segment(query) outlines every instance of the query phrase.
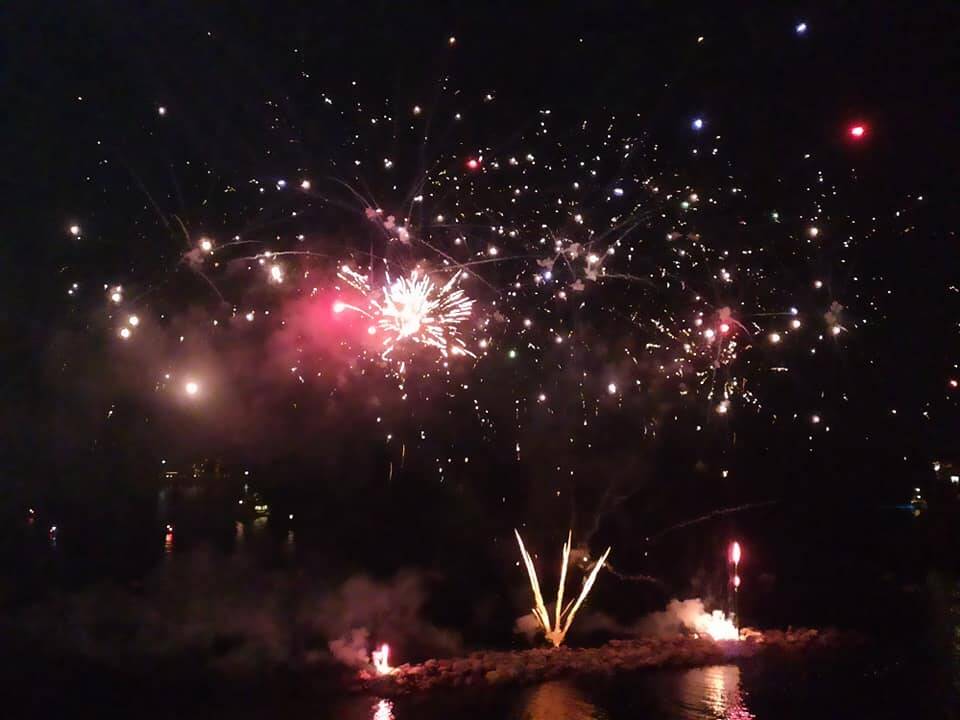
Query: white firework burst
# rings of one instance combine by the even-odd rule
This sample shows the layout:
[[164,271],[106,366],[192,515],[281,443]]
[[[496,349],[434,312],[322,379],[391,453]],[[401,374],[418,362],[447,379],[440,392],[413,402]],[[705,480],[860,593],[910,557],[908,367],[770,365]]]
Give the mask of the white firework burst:
[[347,309],[359,312],[376,323],[370,327],[371,334],[381,333],[383,337],[381,357],[385,359],[400,345],[409,341],[437,349],[444,358],[450,355],[467,355],[475,357],[467,348],[461,333],[462,324],[470,317],[474,301],[458,286],[463,272],[458,270],[444,285],[437,284],[428,274],[415,270],[407,277],[392,280],[387,273],[384,285],[375,291],[370,284],[369,276],[358,273],[344,264],[337,275],[365,296],[368,309],[341,302],[335,303],[334,310],[340,312]]

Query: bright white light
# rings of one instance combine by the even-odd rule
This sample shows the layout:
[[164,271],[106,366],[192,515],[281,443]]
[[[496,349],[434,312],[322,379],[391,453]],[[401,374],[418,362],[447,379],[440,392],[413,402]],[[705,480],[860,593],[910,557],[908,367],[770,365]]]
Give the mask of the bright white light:
[[717,413],[723,415],[728,413],[729,407],[729,401],[725,400],[718,404],[716,409]]
[[714,330],[710,328],[709,328],[704,331],[704,335],[708,340],[714,338],[715,334]]
[[389,664],[389,657],[390,649],[388,644],[384,643],[380,647],[372,652],[372,662],[378,674],[382,675],[391,674],[394,669]]
[[119,332],[120,337],[124,339],[128,339],[131,335],[131,332],[129,328],[125,327],[123,327]]
[[346,305],[341,302],[335,302],[333,306],[333,313],[342,313],[346,309]]
[[159,106],[157,109],[158,114],[161,116],[165,116],[166,112],[167,112],[165,106]]
[[200,247],[202,251],[208,253],[212,251],[213,245],[212,241],[208,238],[201,238]]
[[801,35],[805,34],[808,28],[807,24],[804,22],[799,22],[795,27],[796,34]]
[[122,300],[122,295],[119,290],[115,290],[111,295],[111,300],[115,303],[119,304]]
[[272,265],[270,271],[271,279],[275,282],[281,283],[283,280],[282,268],[278,265]]
[[814,226],[815,227],[810,227],[808,231],[809,235],[814,238],[818,236],[819,232],[818,228]]
[[305,179],[303,180],[302,180],[300,184],[301,188],[305,190],[309,190],[311,187],[311,183],[309,180]]
[[692,125],[693,129],[697,130],[701,130],[704,125],[703,119],[699,117],[693,120]]
[[70,233],[75,236],[79,236],[81,231],[80,225],[74,224],[69,227],[69,229]]
[[616,394],[617,390],[617,387],[615,383],[609,383],[607,387],[608,394],[612,394],[610,395]]
[[199,391],[199,386],[197,382],[193,381],[189,381],[184,384],[185,391],[188,396],[195,396]]
[[819,424],[821,420],[820,416],[816,414],[815,414],[811,416],[811,422],[814,424]]
[[138,316],[134,315],[132,315],[128,317],[128,324],[134,327],[138,326],[140,321],[139,320]]
[[797,329],[801,327],[801,322],[799,319],[795,319],[791,321],[791,326],[793,329]]
[[780,342],[781,341],[781,337],[778,333],[774,332],[770,334],[769,338],[771,342],[771,343],[776,344]]

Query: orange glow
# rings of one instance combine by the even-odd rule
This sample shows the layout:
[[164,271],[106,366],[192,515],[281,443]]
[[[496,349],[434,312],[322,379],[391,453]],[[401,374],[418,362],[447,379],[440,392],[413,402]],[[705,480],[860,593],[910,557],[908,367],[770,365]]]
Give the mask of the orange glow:
[[728,618],[719,610],[716,610],[711,613],[703,613],[695,619],[694,624],[695,631],[698,636],[706,635],[715,640],[740,640],[739,632],[733,622]]

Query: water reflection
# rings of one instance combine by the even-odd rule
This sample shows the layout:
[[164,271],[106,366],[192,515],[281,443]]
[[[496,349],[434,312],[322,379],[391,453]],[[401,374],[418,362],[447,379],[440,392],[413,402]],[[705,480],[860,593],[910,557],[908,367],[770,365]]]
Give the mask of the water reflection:
[[712,718],[718,720],[751,720],[754,716],[747,708],[740,687],[740,668],[734,665],[727,665],[691,669],[681,674],[678,700],[686,711],[685,717],[694,718]]
[[371,720],[394,720],[393,708],[393,704],[390,700],[382,699],[373,708],[374,712]]
[[[345,699],[335,704],[330,713],[324,713],[319,717],[329,717],[338,720],[396,720],[394,701],[387,699],[368,696]],[[416,720],[419,715],[413,715],[403,712],[399,716],[408,720]],[[434,713],[428,712],[426,717],[439,717]]]
[[606,716],[584,696],[576,687],[565,682],[555,681],[545,683],[532,689],[522,700],[522,708],[518,715],[523,720],[598,720]]

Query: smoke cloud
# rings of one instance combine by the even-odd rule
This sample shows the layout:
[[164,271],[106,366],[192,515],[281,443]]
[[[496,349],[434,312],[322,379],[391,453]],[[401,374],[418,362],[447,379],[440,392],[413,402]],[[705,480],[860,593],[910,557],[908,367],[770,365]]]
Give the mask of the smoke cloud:
[[422,616],[428,597],[424,576],[414,570],[403,570],[390,580],[379,581],[364,575],[351,577],[332,591],[308,584],[291,573],[261,570],[242,556],[225,557],[208,551],[194,551],[160,567],[135,587],[104,583],[79,592],[55,597],[13,616],[4,632],[25,635],[27,640],[66,653],[114,663],[195,653],[217,670],[251,670],[276,665],[334,661],[350,667],[366,666],[374,643],[390,642],[398,662],[459,652],[460,636],[432,624]]
[[698,633],[703,631],[703,619],[711,616],[700,597],[682,600],[672,599],[664,610],[651,613],[632,623],[623,623],[602,612],[593,613],[583,618],[579,625],[580,631],[593,632],[607,632],[618,637],[668,637],[688,633]]
[[325,597],[318,608],[316,619],[325,636],[330,637],[329,649],[337,660],[349,666],[360,667],[369,663],[369,650],[374,644],[389,643],[393,651],[392,657],[398,660],[425,655],[435,656],[456,654],[461,648],[461,640],[457,634],[437,627],[423,620],[423,609],[427,599],[424,580],[420,574],[406,569],[387,582],[378,582],[363,574],[350,578],[336,591]]

